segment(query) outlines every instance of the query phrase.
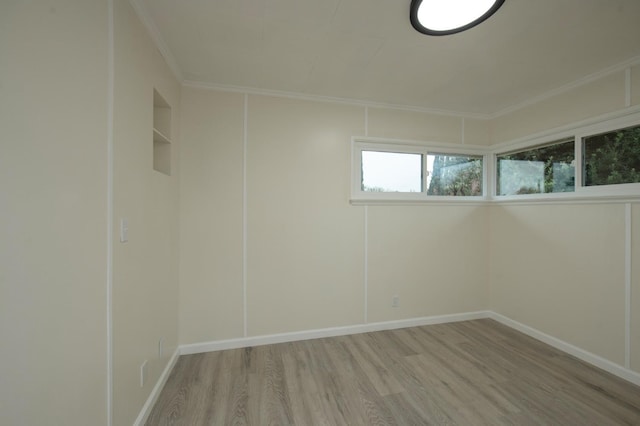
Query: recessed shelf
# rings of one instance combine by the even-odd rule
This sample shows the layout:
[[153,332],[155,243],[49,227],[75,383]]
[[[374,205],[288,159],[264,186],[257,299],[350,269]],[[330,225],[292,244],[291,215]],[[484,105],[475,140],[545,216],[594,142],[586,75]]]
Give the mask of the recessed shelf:
[[153,97],[153,169],[167,175],[171,175],[171,108],[164,98],[154,88]]
[[157,129],[155,127],[153,130],[153,141],[156,142],[167,143],[171,143],[169,138]]

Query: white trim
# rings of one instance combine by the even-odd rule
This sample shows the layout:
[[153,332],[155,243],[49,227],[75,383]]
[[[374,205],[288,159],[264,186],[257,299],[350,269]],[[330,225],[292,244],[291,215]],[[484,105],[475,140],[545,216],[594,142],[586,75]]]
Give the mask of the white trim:
[[248,137],[248,94],[244,94],[243,122],[243,161],[242,170],[243,174],[242,201],[242,224],[243,228],[242,241],[242,261],[243,305],[243,334],[246,338],[248,334],[248,319],[247,296],[247,287],[248,281],[247,279],[248,261],[247,228],[248,230],[247,219],[247,159]]
[[485,153],[483,160],[483,190],[485,201],[490,201],[495,194],[495,160],[494,162],[495,155],[489,153]]
[[107,363],[106,368],[107,380],[106,398],[107,426],[111,426],[113,422],[113,303],[113,239],[114,201],[114,148],[115,74],[115,34],[114,1],[108,0],[107,4],[108,10],[108,18],[107,83],[107,170],[106,230],[107,234],[106,239],[107,246],[106,261],[106,331]]
[[491,151],[498,153],[529,147],[536,143],[535,141],[548,141],[554,138],[561,138],[564,136],[571,136],[581,129],[608,123],[617,120],[623,120],[632,115],[636,114],[640,114],[640,105],[631,107],[603,114],[542,131],[532,134],[511,140],[494,144],[489,147]]
[[165,367],[163,371],[142,408],[138,416],[133,424],[135,426],[144,426],[151,412],[175,365],[176,364],[180,354],[180,349],[176,348],[171,358]]
[[161,34],[161,33],[147,9],[142,0],[129,0],[129,2],[135,11],[137,15],[145,27],[160,53],[178,81],[180,82],[185,81],[181,70],[173,54]]
[[[512,195],[505,196],[497,195],[494,190],[489,201],[503,203],[541,201],[545,202],[555,200],[561,201],[578,202],[586,200],[610,200],[614,202],[632,202],[640,199],[640,183],[594,186],[583,186],[582,160],[583,156],[583,138],[638,125],[640,121],[640,107],[633,107],[569,125],[533,136],[506,143],[491,146],[494,161],[491,165],[495,169],[497,165],[496,156],[511,152],[533,149],[550,143],[573,139],[574,143],[575,173],[575,188],[574,192],[544,194]],[[492,178],[495,183],[497,171],[492,169]]]
[[367,324],[368,322],[368,207],[366,204],[363,209],[364,213],[364,323]]
[[625,204],[625,367],[630,370],[631,354],[631,311],[632,307],[631,303],[632,271],[632,207],[630,203]]
[[241,86],[219,84],[188,80],[182,81],[183,86],[209,90],[267,96],[321,102],[326,102],[350,105],[355,106],[364,106],[368,107],[407,111],[454,117],[465,117],[473,119],[488,119],[492,117],[488,114],[467,112],[462,112],[433,108],[362,100],[357,99],[334,97],[319,95],[275,90]]
[[[427,155],[448,154],[478,156],[482,156],[484,162],[489,151],[486,147],[473,146],[438,142],[427,143],[427,142],[365,137],[359,137],[352,137],[351,144],[351,189],[350,200],[352,204],[393,203],[454,203],[469,202],[475,204],[486,200],[486,196],[439,196],[427,195],[426,189],[427,177],[426,173],[422,177],[422,184],[423,190],[419,192],[367,192],[362,190],[360,177],[362,172],[362,151],[375,151],[397,153],[420,154],[423,162],[422,169],[426,171]],[[486,174],[486,165],[483,169],[483,181]]]
[[[590,74],[579,79],[541,94],[492,113],[464,112],[435,108],[360,100],[301,93],[213,83],[190,80],[186,80],[173,54],[142,0],[128,0],[149,33],[151,38],[177,79],[185,86],[219,91],[232,92],[308,100],[330,102],[418,112],[440,115],[488,120],[500,117],[580,87],[634,66],[640,64],[640,55]],[[626,105],[630,106],[630,100]]]
[[500,196],[487,201],[488,204],[521,205],[583,205],[606,204],[617,204],[636,203],[640,201],[640,194],[636,195],[599,196],[593,195],[589,196],[571,195],[575,193],[548,193],[546,194],[527,194],[512,196]]
[[524,108],[541,102],[551,98],[565,93],[608,76],[625,70],[632,66],[640,64],[640,55],[630,59],[585,76],[579,79],[531,98],[523,102],[515,104],[511,106],[498,111],[492,114],[488,114],[488,119],[495,119]]
[[428,325],[472,320],[490,317],[490,312],[486,311],[473,312],[416,318],[401,320],[328,328],[249,337],[190,344],[180,346],[180,354],[184,355],[223,350],[290,342],[363,333]]
[[625,71],[625,107],[630,107],[631,105],[632,91],[632,72],[631,67],[628,67]]
[[536,329],[518,322],[495,312],[489,311],[489,318],[497,321],[507,326],[545,343],[553,347],[578,358],[594,366],[630,382],[640,386],[640,374],[606,359],[547,334]]
[[[182,80],[182,85],[197,88],[229,92],[236,92],[314,101],[334,102],[344,104],[366,106],[389,109],[402,110],[432,114],[488,120],[497,118],[565,93],[636,65],[640,64],[640,55],[625,61],[606,68],[564,85],[548,91],[525,101],[515,104],[492,113],[463,112],[434,108],[379,102],[368,101],[356,99],[342,98],[317,95],[240,86],[219,84],[188,80]],[[129,0],[133,2],[138,2],[141,0]]]
[[302,331],[222,340],[182,345],[177,348],[148,398],[133,426],[142,426],[147,418],[178,359],[178,355],[186,355],[216,351],[315,339],[413,327],[490,318],[506,326],[532,337],[561,351],[574,356],[596,367],[637,385],[640,385],[640,374],[564,341],[490,310],[473,312],[425,317],[408,319]]
[[383,145],[388,145],[388,150],[393,150],[396,145],[412,148],[425,149],[438,153],[443,149],[448,153],[461,154],[482,155],[494,152],[490,147],[475,145],[463,145],[459,143],[455,143],[435,141],[430,141],[407,139],[400,139],[365,136],[352,136],[352,142],[357,143]]
[[397,198],[393,199],[355,198],[350,200],[350,204],[354,206],[389,206],[393,205],[398,206],[423,205],[454,206],[466,205],[469,206],[487,206],[494,202],[484,197],[478,196],[425,196],[424,198],[411,200],[407,199],[403,199],[399,196],[407,193],[401,193]]

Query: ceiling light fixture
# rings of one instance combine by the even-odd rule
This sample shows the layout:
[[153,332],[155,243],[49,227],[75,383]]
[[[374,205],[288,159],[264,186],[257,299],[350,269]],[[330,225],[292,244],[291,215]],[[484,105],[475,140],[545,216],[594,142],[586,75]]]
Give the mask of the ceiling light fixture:
[[412,0],[410,8],[410,20],[413,27],[418,31],[424,34],[437,36],[457,33],[472,28],[485,20],[495,13],[502,5],[505,0]]

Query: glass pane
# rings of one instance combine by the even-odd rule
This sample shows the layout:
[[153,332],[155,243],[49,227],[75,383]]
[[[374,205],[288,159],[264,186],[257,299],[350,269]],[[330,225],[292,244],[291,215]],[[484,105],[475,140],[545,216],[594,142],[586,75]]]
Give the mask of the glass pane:
[[551,145],[520,152],[501,155],[497,155],[497,195],[510,195],[540,193],[573,192],[575,188],[575,167],[574,140],[555,143]]
[[429,154],[427,157],[427,194],[432,195],[455,196],[483,196],[483,190],[482,183],[483,181],[483,166],[482,157],[476,156],[453,155],[449,154]]
[[633,183],[640,182],[640,126],[638,126],[583,138],[583,159],[584,185],[588,186]]
[[386,152],[368,151],[362,151],[362,191],[375,192],[422,192],[422,154]]

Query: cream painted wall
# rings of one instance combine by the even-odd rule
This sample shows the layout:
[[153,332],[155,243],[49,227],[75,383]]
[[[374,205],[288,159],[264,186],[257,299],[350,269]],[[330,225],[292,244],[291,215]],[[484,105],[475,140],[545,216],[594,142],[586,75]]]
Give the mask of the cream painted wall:
[[[412,111],[368,108],[331,103],[253,95],[247,96],[246,205],[246,265],[243,261],[242,193],[244,95],[186,87],[182,97],[181,230],[180,341],[185,344],[244,337],[243,270],[246,266],[247,335],[251,336],[361,324],[365,315],[365,207],[350,205],[350,137],[366,135],[402,139],[461,143],[464,121],[459,117],[446,117]],[[369,322],[486,309],[487,287],[486,251],[479,247],[486,237],[487,209],[467,206],[463,208],[390,206],[369,208],[368,235],[377,246],[369,245]],[[387,257],[384,246],[397,243],[398,235],[434,235],[439,247],[430,240],[411,246],[429,260],[409,263],[397,253]],[[425,265],[451,264],[451,253],[473,256],[466,268],[459,268],[450,276],[432,271],[423,277]],[[488,126],[471,120],[470,135],[485,143]],[[399,293],[404,301],[400,309],[390,310],[390,295]],[[401,269],[405,275],[389,284],[387,275]],[[446,223],[449,235],[433,229],[434,222]],[[396,235],[387,219],[397,221],[402,231]],[[444,296],[448,303],[434,302]]]
[[492,121],[485,119],[479,119],[465,118],[463,122],[464,145],[477,145],[488,146],[492,144],[491,134],[492,128]]
[[[180,86],[165,63],[127,0],[116,0],[114,11],[115,35],[114,152],[113,307],[113,425],[124,425],[133,423],[178,344],[178,242],[179,128]],[[152,140],[154,87],[172,107],[171,139],[172,143],[171,177],[153,170],[153,147]],[[119,224],[121,218],[127,218],[129,223],[129,241],[124,243],[119,242]],[[147,379],[144,387],[140,387],[140,366],[147,359]],[[160,358],[158,346],[160,338],[164,338],[164,354]]]
[[414,141],[474,145],[486,146],[490,144],[490,133],[491,129],[490,122],[484,119],[467,118],[407,110],[369,107],[367,111],[368,136],[393,139],[398,139]]
[[[368,207],[368,321],[373,322],[476,311],[487,309],[488,281],[488,253],[485,249],[488,222],[487,209],[473,206],[372,206]],[[486,145],[488,141],[488,122],[479,120],[394,109],[368,108],[368,136],[386,138],[473,145]],[[390,305],[395,294],[400,298],[400,306],[395,308]],[[463,267],[458,264],[463,259]]]
[[180,247],[180,339],[182,343],[204,342],[215,339],[225,339],[243,336],[243,141],[244,95],[196,89],[185,87],[182,93],[182,115],[180,197],[180,220],[181,226]]
[[[624,353],[623,295],[620,286],[623,241],[620,204],[567,206],[374,206],[367,208],[367,227],[365,235],[365,207],[349,205],[350,139],[353,135],[485,145],[508,141],[624,107],[624,75],[619,73],[490,121],[370,107],[365,122],[365,107],[249,95],[249,115],[244,117],[243,95],[180,87],[126,0],[115,0],[115,65],[113,309],[114,424],[132,424],[178,343],[192,343],[243,336],[243,265],[247,268],[248,335],[255,335],[362,323],[366,307],[370,322],[490,308],[620,364]],[[0,3],[0,125],[4,134],[0,159],[0,199],[4,219],[0,231],[0,377],[0,424],[107,424],[106,279],[107,267],[108,1],[29,3],[10,0]],[[153,87],[157,88],[174,108],[172,177],[152,171],[151,132]],[[639,266],[633,257],[632,367],[640,372]],[[243,119],[247,118],[247,265],[242,264],[242,221]],[[633,205],[633,253],[640,252],[640,206]],[[539,280],[527,271],[531,263],[555,273],[556,281]],[[640,65],[632,70],[632,105],[640,104]],[[127,216],[131,234],[126,244],[118,243],[118,221]],[[149,361],[146,386],[139,388],[139,367],[145,359]],[[367,251],[369,306],[364,305],[365,239]],[[156,345],[163,336],[166,352],[159,358]],[[392,294],[400,295],[400,308],[390,308]],[[459,257],[464,263],[450,274],[441,270],[457,266]]]
[[[623,366],[625,365],[625,248],[624,203],[563,205],[530,203],[516,206],[496,205],[491,207],[491,246],[490,305],[492,310]],[[621,71],[494,119],[491,122],[493,144],[524,138],[604,114],[624,110],[626,97],[625,71]],[[636,337],[640,328],[640,302],[635,291],[633,296],[631,334],[632,338],[631,363],[634,371],[640,371],[640,345]],[[637,98],[638,66],[632,68],[632,104],[638,104]],[[636,255],[632,259],[634,290],[640,273]],[[530,273],[533,269],[546,272],[543,277]],[[634,230],[640,226],[636,212],[633,222]],[[634,231],[633,243],[636,248],[640,237]],[[553,279],[547,279],[550,273]]]
[[257,335],[349,325],[361,322],[363,317],[363,208],[349,205],[350,171],[350,139],[353,134],[363,134],[364,116],[362,107],[250,95],[248,108],[247,193],[248,284],[247,291],[248,335]]
[[[488,207],[478,206],[458,206],[429,205],[425,206],[368,206],[368,279],[369,321],[376,322],[484,310],[488,308],[488,253],[486,246],[488,235]],[[393,295],[399,296],[399,307],[391,307]]]
[[624,261],[625,219],[624,204],[590,204],[570,205],[545,204],[512,206],[500,205],[491,207],[491,308],[496,312],[619,364],[624,365],[624,308],[625,304]]
[[368,108],[368,136],[397,139],[434,142],[455,143],[462,143],[462,125],[463,119],[459,117],[441,115],[396,109]]
[[[349,204],[350,139],[353,135],[484,145],[526,135],[620,108],[623,99],[620,73],[491,121],[381,108],[364,107],[252,95],[248,97],[248,116],[244,117],[244,95],[180,88],[126,0],[115,0],[114,246],[113,251],[113,424],[132,424],[178,343],[200,342],[244,336],[243,267],[247,272],[248,336],[363,323],[366,308],[369,322],[480,310],[490,308],[618,363],[622,362],[624,331],[620,283],[620,205],[475,207],[429,206],[353,206]],[[0,423],[65,424],[106,423],[106,339],[107,24],[108,2],[66,2],[49,7],[5,1],[0,8],[0,120],[6,137],[0,170],[5,221],[1,236],[2,372]],[[174,108],[172,177],[152,171],[152,94],[155,86]],[[553,286],[521,272],[531,260],[550,269],[568,284]],[[247,264],[243,265],[243,155],[247,162]],[[129,218],[129,243],[118,243],[118,221]],[[633,264],[633,313],[638,311],[638,264]],[[149,360],[146,386],[139,388],[139,369],[144,360]],[[638,105],[638,74],[636,66],[632,75],[632,101]],[[638,206],[634,207],[634,253],[638,250]],[[632,366],[638,371],[638,340],[632,339]],[[559,222],[567,225],[558,233],[543,228]],[[165,354],[157,356],[158,339],[165,338]],[[368,267],[368,307],[365,303],[365,263]],[[245,117],[248,123],[247,152],[243,152]],[[389,306],[394,293],[400,296],[400,308]],[[582,232],[594,220],[599,226]],[[633,330],[640,328],[634,315]]]
[[107,176],[106,153],[107,127],[107,3],[100,1],[73,0],[53,2],[0,1],[0,4],[0,198],[0,425],[105,425],[107,416],[106,279],[106,194]]
[[492,144],[503,143],[562,126],[607,113],[620,110],[625,107],[625,71],[620,71],[584,85],[498,117],[491,121],[491,136]]
[[640,203],[636,203],[632,205],[632,220],[631,224],[632,236],[631,259],[632,257],[631,284],[631,324],[630,365],[632,370],[640,373],[640,262],[637,260],[640,259]]

